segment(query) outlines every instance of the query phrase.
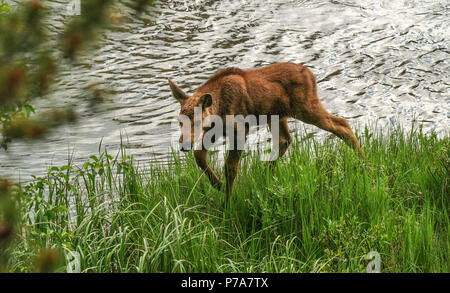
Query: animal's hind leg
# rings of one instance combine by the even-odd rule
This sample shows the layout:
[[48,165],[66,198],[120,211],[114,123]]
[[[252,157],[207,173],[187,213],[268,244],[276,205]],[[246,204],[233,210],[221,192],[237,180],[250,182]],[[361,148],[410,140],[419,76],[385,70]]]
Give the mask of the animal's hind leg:
[[349,124],[346,119],[332,115],[322,106],[318,98],[312,98],[307,105],[301,109],[300,113],[295,117],[298,119],[306,123],[315,125],[320,128],[325,130],[331,132],[340,138],[347,144],[357,150],[365,160],[365,156],[356,137],[351,129]]
[[343,140],[350,146],[357,150],[365,160],[365,156],[359,143],[349,125],[345,119],[332,115],[323,107],[318,98],[317,93],[317,83],[314,74],[305,67],[301,67],[301,73],[297,77],[299,86],[292,89],[293,116],[298,119],[306,123],[315,125],[322,129],[329,131],[336,135]]
[[[278,158],[283,156],[287,150],[292,141],[292,137],[289,132],[288,124],[287,119],[286,117],[279,119],[279,123],[278,128],[274,128],[274,127],[278,127],[272,123],[274,122],[269,122],[269,128],[272,133],[273,134],[274,130],[278,130],[278,138],[277,135],[273,135],[273,141],[274,149],[275,147],[275,140],[278,140]],[[275,149],[273,151],[277,151]]]

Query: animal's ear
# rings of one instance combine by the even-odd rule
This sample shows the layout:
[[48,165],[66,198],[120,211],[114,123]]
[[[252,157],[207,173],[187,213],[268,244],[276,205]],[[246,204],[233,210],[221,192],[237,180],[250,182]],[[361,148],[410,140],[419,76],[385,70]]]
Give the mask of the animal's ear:
[[180,102],[188,97],[187,96],[175,83],[173,83],[169,78],[168,80],[172,93],[173,97],[179,101]]
[[199,104],[203,109],[205,109],[211,106],[213,101],[212,100],[212,95],[208,93],[200,97]]

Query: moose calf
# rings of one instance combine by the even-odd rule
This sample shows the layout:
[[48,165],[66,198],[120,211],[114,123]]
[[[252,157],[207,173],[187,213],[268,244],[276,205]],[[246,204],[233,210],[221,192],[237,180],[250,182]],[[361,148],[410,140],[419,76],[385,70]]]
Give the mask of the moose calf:
[[[182,90],[169,79],[169,83],[173,96],[181,105],[180,115],[189,116],[191,133],[181,133],[180,142],[182,151],[190,151],[196,138],[194,134],[194,126],[201,125],[204,119],[210,115],[219,115],[225,122],[228,115],[241,115],[245,117],[249,115],[262,116],[278,115],[280,123],[276,126],[279,134],[279,157],[285,153],[292,140],[288,127],[287,118],[291,117],[316,126],[332,133],[342,139],[350,146],[357,150],[364,159],[365,157],[359,143],[346,120],[328,113],[319,100],[317,94],[317,85],[314,75],[304,66],[292,63],[277,63],[265,67],[248,70],[243,70],[235,68],[227,68],[216,73],[191,96],[186,95]],[[234,148],[228,151],[225,166],[227,203],[232,191],[233,183],[237,174],[239,162],[242,150]],[[194,151],[195,160],[199,167],[204,171],[212,185],[219,190],[224,185],[207,163],[207,149],[202,145],[201,149]],[[198,118],[202,121],[194,121],[194,107],[202,107],[202,115]],[[268,125],[271,130],[273,126],[269,118]],[[224,127],[223,136],[228,136]],[[248,128],[245,128],[245,136],[248,132]]]

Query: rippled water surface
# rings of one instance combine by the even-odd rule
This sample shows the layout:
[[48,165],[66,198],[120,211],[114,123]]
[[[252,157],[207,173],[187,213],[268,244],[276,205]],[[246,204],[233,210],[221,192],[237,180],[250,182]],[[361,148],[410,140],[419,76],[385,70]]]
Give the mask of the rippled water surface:
[[[98,152],[99,141],[112,152],[119,148],[121,133],[128,137],[127,149],[141,161],[166,160],[171,142],[179,130],[171,125],[179,110],[179,105],[171,96],[167,81],[168,76],[187,92],[191,93],[216,71],[231,66],[246,69],[278,62],[290,61],[307,65],[317,76],[320,100],[331,113],[348,119],[354,129],[377,123],[384,132],[399,124],[409,128],[413,121],[421,122],[425,131],[435,130],[440,136],[448,135],[450,123],[449,66],[450,0],[361,0],[331,1],[254,0],[186,1],[159,1],[139,18],[133,17],[129,8],[124,5],[121,10],[127,21],[119,27],[104,34],[101,45],[89,58],[82,59],[76,67],[65,71],[50,99],[42,102],[38,107],[45,108],[56,104],[75,104],[81,119],[77,124],[61,127],[41,141],[31,143],[13,142],[8,153],[0,152],[0,175],[7,175],[27,181],[31,174],[42,174],[48,166],[65,164],[70,154],[77,163]],[[111,101],[95,107],[84,98],[84,86],[99,82],[112,91]],[[51,25],[52,33],[57,34],[66,18],[63,14],[67,0],[49,1],[54,10]],[[329,136],[326,132],[293,120],[289,122],[292,131],[312,133],[319,138]]]

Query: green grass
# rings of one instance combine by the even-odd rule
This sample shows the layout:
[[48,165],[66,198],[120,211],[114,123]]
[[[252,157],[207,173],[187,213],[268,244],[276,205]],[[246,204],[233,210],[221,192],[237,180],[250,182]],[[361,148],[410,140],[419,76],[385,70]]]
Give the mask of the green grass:
[[[368,158],[366,162],[362,161],[355,152],[336,139],[319,143],[312,139],[296,139],[287,156],[279,161],[273,174],[258,159],[256,153],[248,153],[243,158],[230,205],[224,208],[225,195],[212,187],[196,165],[191,153],[184,162],[175,153],[169,166],[138,167],[123,151],[114,158],[105,152],[79,167],[69,166],[49,169],[48,176],[36,179],[27,186],[21,187],[21,210],[18,235],[10,247],[8,271],[33,271],[33,258],[41,247],[58,249],[63,256],[70,250],[81,254],[81,272],[365,272],[368,262],[365,257],[369,251],[377,251],[381,256],[381,268],[383,272],[449,272],[449,138],[438,139],[435,134],[425,135],[418,129],[406,134],[399,130],[382,137],[367,132],[363,134],[363,148]],[[65,259],[56,271],[65,271]],[[214,168],[223,177],[220,167]]]

